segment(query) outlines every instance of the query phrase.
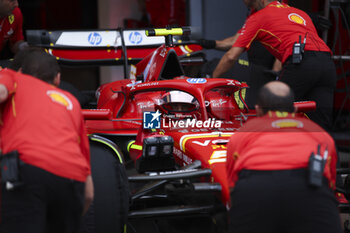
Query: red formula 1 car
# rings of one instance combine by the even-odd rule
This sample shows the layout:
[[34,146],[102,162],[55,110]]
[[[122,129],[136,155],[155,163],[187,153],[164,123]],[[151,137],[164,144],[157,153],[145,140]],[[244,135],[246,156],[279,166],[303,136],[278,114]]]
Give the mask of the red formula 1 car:
[[[174,46],[173,36],[178,36],[188,33],[187,29],[157,29],[144,31],[148,36],[166,36],[165,44],[155,49],[131,69],[130,78],[102,85],[97,92],[97,109],[83,109],[87,129],[94,144],[98,143],[98,147],[93,149],[98,156],[94,156],[93,172],[96,194],[96,199],[101,202],[95,203],[98,207],[95,212],[102,208],[111,212],[119,207],[111,204],[118,193],[109,191],[120,180],[110,180],[116,173],[107,168],[113,163],[125,165],[128,170],[128,179],[131,189],[131,203],[128,214],[129,229],[138,232],[146,225],[153,230],[168,231],[170,226],[172,232],[177,228],[181,231],[217,232],[225,229],[225,221],[226,208],[230,202],[225,168],[226,154],[226,144],[230,136],[249,119],[255,116],[255,110],[249,110],[243,99],[243,93],[247,85],[232,79],[217,79],[195,78],[185,76],[180,57],[184,58],[192,56],[182,55],[190,48],[185,46]],[[299,112],[311,111],[315,106],[313,102],[295,103]],[[113,158],[105,153],[115,151]]]
[[[230,202],[225,166],[226,156],[226,144],[230,136],[250,118],[255,117],[255,111],[249,110],[241,96],[247,85],[232,79],[216,79],[192,78],[185,76],[172,43],[172,36],[182,34],[184,30],[148,30],[147,35],[158,35],[166,37],[166,43],[146,57],[131,70],[134,80],[127,79],[102,85],[97,92],[98,96],[97,110],[85,110],[86,124],[89,133],[101,135],[114,141],[125,155],[132,160],[132,167],[136,168],[137,174],[128,177],[132,190],[132,203],[129,213],[129,219],[135,228],[141,219],[167,219],[177,217],[182,220],[190,216],[195,219],[200,218],[206,218],[210,224],[205,224],[201,227],[187,223],[185,227],[194,227],[203,231],[211,231],[214,224],[212,220],[219,216],[226,214],[226,208]],[[314,107],[314,103],[298,103],[299,111]]]

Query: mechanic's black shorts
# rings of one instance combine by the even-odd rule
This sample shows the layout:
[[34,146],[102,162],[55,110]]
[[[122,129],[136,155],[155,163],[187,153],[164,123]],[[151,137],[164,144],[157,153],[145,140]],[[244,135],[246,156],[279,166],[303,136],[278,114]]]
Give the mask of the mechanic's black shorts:
[[229,233],[236,233],[248,232],[271,233],[341,233],[341,228],[340,219],[335,196],[332,190],[328,186],[326,181],[321,188],[313,188],[309,186],[306,178],[307,174],[305,169],[299,169],[295,170],[263,171],[242,171],[231,195],[232,206],[230,210],[230,218]]

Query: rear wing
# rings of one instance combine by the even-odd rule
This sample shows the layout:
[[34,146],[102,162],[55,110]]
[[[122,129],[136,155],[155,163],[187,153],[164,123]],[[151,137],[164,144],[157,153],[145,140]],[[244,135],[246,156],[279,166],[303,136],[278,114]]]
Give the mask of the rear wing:
[[74,49],[90,49],[103,48],[108,49],[122,47],[122,35],[125,41],[125,46],[130,47],[157,47],[164,43],[164,38],[158,37],[147,37],[145,33],[147,30],[94,30],[58,31],[36,30],[27,30],[26,33],[27,40],[30,45],[34,45],[39,47],[52,48],[58,48],[65,49],[69,48]]
[[[107,30],[98,29],[100,30],[74,30],[68,31],[26,30],[26,37],[29,45],[39,47],[46,48],[48,53],[56,57],[60,64],[71,65],[125,65],[126,61],[129,64],[135,64],[157,49],[157,48],[165,43],[164,37],[153,36],[151,37],[146,35],[146,29],[128,30],[121,29]],[[198,56],[203,54],[201,46],[194,41],[183,41],[178,37],[174,37],[173,42],[176,47],[176,50],[181,62],[182,58],[184,59],[183,64],[198,63]],[[194,55],[194,61],[191,60],[192,55]],[[200,62],[205,62],[202,58]]]

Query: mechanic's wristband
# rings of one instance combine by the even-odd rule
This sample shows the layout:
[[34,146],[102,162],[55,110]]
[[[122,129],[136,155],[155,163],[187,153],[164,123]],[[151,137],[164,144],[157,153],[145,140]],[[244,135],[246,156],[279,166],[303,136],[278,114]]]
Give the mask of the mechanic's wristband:
[[211,40],[201,39],[200,42],[200,44],[203,48],[208,49],[215,49],[216,45],[216,41],[215,40]]

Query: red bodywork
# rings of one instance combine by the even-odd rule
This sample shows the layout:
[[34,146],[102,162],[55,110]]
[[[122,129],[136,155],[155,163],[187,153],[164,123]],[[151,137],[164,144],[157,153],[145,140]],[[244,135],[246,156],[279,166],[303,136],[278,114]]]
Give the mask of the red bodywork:
[[[98,103],[99,110],[85,110],[86,124],[89,133],[94,133],[106,135],[127,135],[136,137],[136,141],[133,145],[139,146],[130,148],[130,158],[135,161],[142,157],[143,138],[168,135],[174,139],[174,149],[173,153],[176,163],[179,167],[186,166],[197,160],[201,161],[202,167],[211,169],[212,174],[208,182],[215,183],[220,183],[222,191],[221,198],[225,205],[229,204],[229,191],[227,183],[225,162],[226,158],[226,144],[232,134],[247,120],[255,116],[255,112],[244,108],[240,108],[236,100],[241,90],[248,86],[235,80],[225,79],[195,79],[186,77],[181,79],[167,80],[139,83],[129,80],[122,80],[103,85],[99,90],[100,96]],[[209,123],[209,127],[202,127],[192,126],[186,128],[172,125],[164,119],[161,129],[155,130],[142,129],[143,111],[149,111],[154,112],[161,109],[159,102],[163,94],[169,90],[180,90],[191,94],[198,100],[199,106],[195,112],[187,113],[197,120],[207,121],[219,120],[223,121],[220,128]],[[299,111],[315,108],[314,103],[304,102],[299,105]],[[98,119],[90,120],[95,113]]]
[[[212,171],[209,177],[201,177],[201,181],[205,182],[210,191],[210,184],[219,184],[221,192],[220,198],[222,203],[227,206],[230,202],[228,184],[226,176],[226,144],[233,133],[241,127],[243,123],[255,116],[255,110],[249,110],[242,95],[242,90],[249,86],[232,79],[218,79],[190,78],[185,76],[183,68],[179,58],[190,58],[202,49],[200,45],[190,44],[178,44],[172,47],[172,38],[171,31],[163,30],[166,34],[166,43],[157,48],[146,47],[139,49],[128,48],[127,60],[143,58],[136,66],[131,68],[130,78],[105,84],[99,87],[97,94],[98,100],[96,109],[83,110],[87,130],[89,134],[96,134],[105,136],[113,140],[125,154],[129,154],[131,159],[136,163],[142,158],[143,139],[151,137],[170,136],[174,141],[172,160],[176,162],[176,167],[181,169],[197,161],[201,162],[200,169]],[[202,125],[193,124],[189,126],[171,125],[171,119],[163,115],[162,127],[156,131],[143,128],[144,112],[160,112],[165,113],[162,104],[162,96],[172,90],[182,91],[190,94],[197,101],[198,106],[185,114],[196,121],[208,122]],[[62,60],[80,62],[117,61],[126,55],[119,49],[91,49],[87,51],[82,48],[75,50],[52,46],[48,51]],[[314,109],[314,105],[304,102],[297,107],[299,111]],[[220,125],[210,123],[219,120]],[[162,171],[162,166],[157,169]]]
[[[154,136],[150,130],[142,130],[143,111],[155,111],[160,109],[159,102],[166,90],[174,89],[183,91],[191,94],[198,100],[199,106],[195,114],[197,120],[206,120],[214,118],[228,121],[219,128],[173,128],[163,129],[156,134],[171,136],[174,140],[174,155],[176,162],[179,166],[185,166],[196,160],[202,161],[202,168],[209,168],[213,171],[209,182],[220,183],[222,188],[222,199],[226,205],[229,200],[229,193],[227,185],[225,166],[226,154],[225,145],[231,134],[242,125],[245,120],[241,113],[249,113],[243,100],[242,110],[239,107],[233,94],[248,86],[235,80],[223,79],[193,79],[184,76],[183,71],[178,59],[179,55],[190,55],[193,48],[200,49],[198,45],[173,47],[162,45],[136,65],[135,77],[142,77],[141,81],[129,80],[122,80],[102,85],[98,90],[97,110],[84,110],[88,133],[105,135],[138,137],[135,143],[142,146],[142,138]],[[142,150],[130,149],[130,156],[135,162],[139,156]]]
[[[196,114],[197,120],[206,120],[213,118],[227,121],[219,128],[199,128],[195,127],[187,128],[164,128],[159,130],[157,134],[171,136],[174,140],[174,156],[178,165],[183,166],[187,165],[196,160],[202,161],[202,168],[210,168],[212,172],[211,182],[221,183],[222,189],[222,198],[226,204],[229,199],[229,195],[226,177],[225,163],[226,159],[226,143],[235,130],[237,130],[245,120],[241,114],[249,114],[245,109],[240,109],[234,97],[234,92],[239,92],[242,88],[246,88],[246,85],[234,80],[222,79],[203,79],[205,83],[192,84],[188,82],[192,78],[185,78],[185,79],[158,81],[135,84],[130,80],[124,80],[118,81],[104,85],[100,88],[100,97],[98,103],[98,108],[107,110],[96,111],[96,117],[101,118],[98,120],[86,120],[86,125],[89,133],[93,133],[113,135],[123,134],[136,135],[139,131],[142,121],[142,117],[143,111],[156,111],[159,99],[165,91],[163,90],[175,89],[190,93],[199,101],[199,108]],[[141,145],[144,137],[150,137],[156,135],[152,131],[146,130],[141,130],[135,143]],[[130,156],[135,162],[140,156],[141,150],[130,149]],[[92,110],[84,112],[86,117],[95,114]],[[250,112],[251,117],[255,112]]]
[[[112,61],[117,62],[123,59],[123,53],[121,49],[110,48],[100,49],[74,49],[70,48],[66,49],[58,48],[50,48],[49,51],[52,55],[56,56],[59,59],[72,62],[78,61],[85,62],[89,61],[98,62]],[[139,61],[144,58],[153,53],[158,47],[146,47],[138,48],[136,47],[127,49],[128,60],[132,60]],[[182,57],[190,56],[191,55],[202,50],[202,46],[195,44],[191,44],[185,45],[178,45],[173,48],[177,55],[177,56]]]
[[[197,160],[201,162],[201,169],[209,169],[213,172],[206,182],[211,183],[218,183],[222,186],[220,198],[225,205],[229,205],[229,192],[226,175],[226,144],[232,134],[241,127],[244,122],[255,116],[255,111],[249,110],[243,99],[241,90],[248,87],[246,84],[230,79],[215,79],[191,78],[184,76],[183,71],[178,59],[178,55],[192,52],[190,47],[173,47],[162,45],[136,65],[135,76],[142,80],[122,80],[102,85],[98,90],[97,110],[84,110],[88,133],[112,136],[124,152],[128,153],[126,147],[131,148],[129,152],[130,158],[135,162],[142,157],[143,138],[170,135],[174,141],[174,148],[173,155],[178,167],[186,166]],[[143,112],[149,112],[162,111],[161,102],[162,96],[169,90],[179,90],[191,94],[198,102],[198,107],[195,111],[187,113],[198,121],[222,120],[221,127],[212,124],[207,127],[198,127],[198,125],[187,127],[179,127],[164,120],[162,127],[156,131],[143,128]],[[298,111],[314,109],[314,103],[304,102],[298,105]],[[135,143],[129,143],[136,138]]]

